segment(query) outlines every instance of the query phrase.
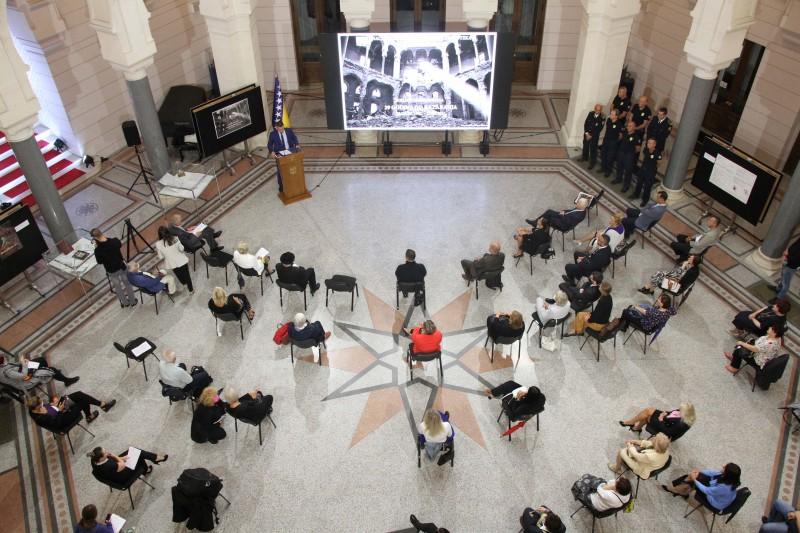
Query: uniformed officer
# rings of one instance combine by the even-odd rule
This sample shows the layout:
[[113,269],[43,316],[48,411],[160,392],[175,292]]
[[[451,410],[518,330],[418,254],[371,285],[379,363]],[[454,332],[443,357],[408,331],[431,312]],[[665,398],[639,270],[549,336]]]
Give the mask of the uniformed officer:
[[618,117],[618,113],[616,109],[612,109],[609,116],[606,120],[605,131],[601,154],[601,169],[606,177],[610,177],[616,156],[619,141],[623,131],[624,122]]
[[636,129],[638,133],[643,136],[648,125],[652,117],[652,112],[648,105],[648,97],[643,95],[639,97],[637,104],[633,106],[630,113],[631,119],[636,125]]
[[661,152],[664,151],[666,140],[670,136],[672,128],[672,124],[670,120],[667,116],[668,111],[666,107],[660,107],[657,112],[657,116],[651,120],[646,129],[648,139],[653,138],[656,140],[657,149]]
[[584,127],[583,148],[581,161],[589,161],[588,169],[590,170],[595,166],[597,158],[597,150],[601,131],[604,126],[605,118],[602,112],[603,106],[599,103],[594,106],[594,110],[588,114],[585,120]]
[[617,173],[616,178],[612,183],[623,183],[622,193],[627,192],[630,187],[636,154],[635,148],[640,139],[633,121],[626,122],[626,131],[622,136],[617,151],[617,156],[616,160],[617,168]]
[[662,157],[662,153],[657,147],[656,139],[651,138],[647,140],[646,147],[643,151],[640,168],[637,177],[637,184],[634,193],[629,196],[630,199],[635,199],[641,197],[640,207],[646,205],[650,198],[651,191],[656,177],[658,163]]
[[627,115],[631,108],[631,101],[628,95],[627,87],[621,84],[618,89],[618,95],[613,100],[612,105],[612,109],[617,109],[620,119],[627,120]]

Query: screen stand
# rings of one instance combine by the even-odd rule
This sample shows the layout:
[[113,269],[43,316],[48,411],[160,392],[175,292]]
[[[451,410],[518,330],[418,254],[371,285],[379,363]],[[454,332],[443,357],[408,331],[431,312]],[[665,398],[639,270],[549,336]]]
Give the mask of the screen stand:
[[243,159],[249,159],[251,166],[255,166],[255,160],[252,153],[249,148],[248,139],[243,141],[244,150],[240,151],[233,148],[224,149],[222,152],[222,165],[221,170],[227,169],[230,175],[235,175],[235,169],[232,163],[227,159],[226,150],[231,152]]
[[222,160],[222,166],[221,170],[227,169],[230,175],[234,175],[235,174],[235,170],[233,166],[228,160],[226,155],[226,151],[227,150],[223,149],[221,154]]
[[130,194],[132,190],[136,185],[141,177],[149,189],[153,197],[156,204],[160,206],[160,202],[151,182],[150,179],[153,175],[149,170],[145,169],[139,149],[141,145],[135,145],[134,147],[140,170],[134,181],[128,189],[127,194]]

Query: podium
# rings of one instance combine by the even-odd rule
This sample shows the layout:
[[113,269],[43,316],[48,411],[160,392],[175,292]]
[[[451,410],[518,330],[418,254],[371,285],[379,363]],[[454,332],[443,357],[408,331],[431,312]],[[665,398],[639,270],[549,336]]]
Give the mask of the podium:
[[312,197],[306,188],[304,172],[304,156],[302,152],[298,152],[288,155],[279,157],[276,161],[283,183],[283,191],[278,195],[282,202],[286,205]]

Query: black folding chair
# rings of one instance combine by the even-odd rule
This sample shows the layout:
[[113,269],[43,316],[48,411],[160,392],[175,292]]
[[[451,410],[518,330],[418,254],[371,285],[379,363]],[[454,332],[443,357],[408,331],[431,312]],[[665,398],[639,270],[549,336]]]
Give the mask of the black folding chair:
[[[713,516],[711,525],[708,531],[709,533],[713,532],[715,521],[717,516],[722,516],[729,515],[724,524],[728,523],[733,519],[749,498],[751,494],[750,488],[742,487],[737,490],[735,500],[727,507],[721,510],[714,508],[708,501],[704,494],[699,491],[695,491],[694,498],[699,504],[683,516],[686,518],[698,509],[702,507],[710,511]],[[691,504],[688,502],[687,507]]]
[[155,306],[155,311],[157,315],[159,314],[158,303],[158,294],[164,293],[169,298],[172,303],[174,303],[174,300],[171,295],[167,292],[166,287],[161,291],[153,292],[147,289],[140,287],[135,287],[139,293],[140,297],[140,302],[143,306],[143,293],[153,297]]
[[495,344],[503,346],[506,345],[512,346],[511,353],[513,358],[513,345],[515,342],[519,342],[518,351],[518,360],[514,368],[518,365],[521,358],[521,343],[524,333],[521,332],[517,337],[509,337],[499,336],[496,338],[492,338],[488,336],[484,345],[485,349],[490,339],[492,343],[490,354],[490,362],[493,362],[494,348]]
[[777,382],[782,376],[789,361],[789,354],[783,354],[767,362],[763,369],[757,365],[754,359],[749,357],[743,360],[746,366],[740,367],[739,371],[746,367],[750,367],[754,369],[755,373],[753,377],[753,385],[751,391],[754,391],[757,383],[762,390],[768,390],[771,384]]
[[81,423],[83,419],[83,414],[79,413],[80,416],[73,421],[68,427],[57,429],[47,425],[39,423],[40,422],[34,419],[36,425],[50,432],[55,436],[65,436],[69,444],[73,456],[75,454],[73,445],[70,436],[70,431],[76,427],[76,426],[88,433],[94,438],[96,436],[84,426]]
[[225,274],[226,286],[229,284],[227,267],[229,263],[231,263],[233,256],[225,252],[214,252],[211,254],[206,254],[203,250],[200,253],[202,259],[206,265],[207,279],[210,279],[209,267],[223,269]]
[[421,353],[413,353],[413,344],[409,344],[407,351],[407,355],[410,379],[413,378],[413,362],[417,361],[422,362],[429,362],[438,359],[439,373],[443,381],[443,368],[441,356],[441,351]]
[[508,420],[508,440],[511,441],[511,430],[513,422],[524,422],[526,423],[535,416],[536,418],[536,427],[537,433],[540,429],[540,414],[545,410],[544,404],[537,410],[535,412],[527,413],[521,416],[512,416],[508,408],[508,404],[501,401],[501,411],[497,419],[497,423],[499,423],[501,418],[505,414]]
[[[266,265],[260,274],[253,268],[242,268],[234,263],[234,267],[238,274],[242,275],[244,278],[251,277],[259,278],[261,294],[263,297],[263,282],[265,277],[274,283],[274,280],[272,279],[272,275],[275,271],[269,271]],[[226,281],[227,284],[227,278]]]
[[[127,368],[130,368],[130,361],[131,359],[142,364],[146,382],[148,379],[146,365],[146,359],[151,355],[160,361],[156,354],[155,356],[156,345],[151,341],[143,337],[139,337],[130,341],[123,346],[117,342],[113,342],[114,347],[125,356]],[[134,351],[144,343],[148,343],[149,347],[137,355]]]
[[[497,288],[502,292],[503,285],[501,278],[502,273],[504,270],[504,266],[497,269],[484,271],[478,274],[474,281],[475,281],[475,289],[476,301],[479,296],[479,292],[478,288],[480,281],[485,281],[488,288]],[[468,286],[469,286],[473,280],[468,281]],[[489,285],[490,281],[493,285]]]
[[238,322],[240,327],[240,331],[241,339],[244,340],[243,331],[243,317],[247,318],[249,323],[253,324],[252,323],[247,313],[243,311],[239,316],[233,313],[214,313],[212,310],[212,314],[215,319],[215,327],[218,326],[217,321],[228,322]]
[[[654,331],[647,332],[640,326],[633,322],[628,324],[632,330],[624,340],[623,347],[633,335],[637,331],[643,333],[643,354],[647,355],[646,354],[648,346],[652,345],[658,337],[666,324]],[[650,341],[648,344],[648,337],[650,337]]]
[[[653,479],[657,480],[659,475],[665,471],[670,467],[672,459],[672,455],[669,455],[665,464],[661,468],[651,471],[650,476],[646,479]],[[633,497],[634,499],[638,498],[638,493],[640,481],[644,479],[634,472],[632,472],[636,475],[637,481],[636,486]],[[630,470],[626,465],[626,471]]]
[[602,197],[604,196],[605,190],[601,189],[598,194],[593,197],[586,210],[586,214],[587,226],[591,225],[590,224],[590,214],[592,209],[595,209],[596,217],[599,213],[599,203]]
[[641,249],[644,249],[646,235],[649,234],[652,238],[652,229],[658,222],[658,220],[655,220],[648,224],[647,228],[643,229],[636,228],[636,231],[640,231],[642,239],[641,244]]
[[538,325],[538,344],[540,349],[542,346],[542,342],[543,330],[548,329],[546,328],[561,326],[561,337],[563,340],[564,330],[564,325],[570,317],[571,313],[560,319],[551,319],[546,324],[542,324],[537,312],[532,313],[532,321],[525,334],[528,334],[534,323]]
[[258,427],[259,439],[259,445],[263,446],[262,429],[261,423],[263,422],[264,418],[268,419],[276,430],[276,425],[271,417],[272,408],[270,408],[265,416],[259,420],[251,419],[244,417],[238,417],[235,415],[233,410],[227,409],[228,415],[229,413],[234,420],[235,424],[235,432],[238,433],[238,421],[242,421],[243,423]]
[[[544,260],[547,265],[549,259],[555,254],[550,253],[552,241],[548,239],[548,241],[539,245],[536,250],[532,252],[523,248],[523,254],[529,255],[530,261],[530,275],[533,276],[533,259],[534,255],[538,256]],[[515,268],[519,263],[523,256],[519,256],[516,261]]]
[[579,508],[570,515],[570,519],[577,513],[583,509],[587,509],[592,515],[592,527],[591,531],[594,533],[595,527],[595,521],[612,516],[616,517],[617,513],[618,513],[624,509],[624,505],[623,507],[614,508],[603,511],[597,511],[592,507],[581,501],[581,507]]
[[424,310],[427,310],[426,303],[426,294],[425,281],[420,282],[397,282],[396,289],[396,308],[399,309],[399,296],[402,291],[404,294],[413,293],[415,296],[417,292],[421,293],[422,301],[422,306]]
[[278,285],[279,289],[280,306],[283,307],[283,301],[282,294],[284,290],[291,292],[303,292],[304,310],[307,310],[307,305],[306,286],[302,286],[297,284],[284,282],[278,279],[276,283]]
[[585,338],[579,349],[580,351],[590,339],[595,339],[597,342],[597,350],[596,359],[599,363],[601,344],[609,340],[613,340],[614,348],[616,348],[616,338],[619,331],[619,325],[616,327],[609,331],[605,335],[601,335],[601,331],[597,331],[587,327],[584,331]]
[[301,349],[309,349],[316,346],[320,351],[318,365],[321,366],[322,360],[322,350],[327,351],[325,340],[319,341],[315,339],[296,340],[289,337],[290,343],[290,352],[292,365],[294,362],[294,355],[293,350],[295,346]]
[[132,510],[135,508],[131,492],[131,486],[138,480],[140,480],[152,489],[156,489],[152,485],[145,480],[143,476],[143,472],[136,477],[132,477],[125,484],[120,484],[110,480],[105,479],[98,475],[97,471],[93,469],[93,475],[98,481],[108,486],[112,494],[114,489],[128,492]]
[[355,277],[336,274],[332,278],[325,280],[326,292],[326,297],[325,304],[328,308],[329,296],[329,291],[336,292],[349,292],[351,295],[351,312],[354,308],[354,291],[356,296],[358,296],[358,285]]
[[612,252],[612,280],[615,275],[615,264],[617,259],[624,258],[624,266],[627,267],[627,255],[631,248],[636,245],[636,239],[631,240],[626,242],[621,249]]

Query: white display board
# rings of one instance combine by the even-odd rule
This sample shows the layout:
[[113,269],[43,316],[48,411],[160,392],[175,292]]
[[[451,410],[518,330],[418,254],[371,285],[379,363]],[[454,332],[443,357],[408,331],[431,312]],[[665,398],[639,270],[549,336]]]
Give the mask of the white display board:
[[738,165],[734,162],[721,155],[713,156],[706,153],[705,157],[714,163],[709,182],[732,196],[742,203],[747,204],[749,200],[752,190],[757,178],[756,174]]

